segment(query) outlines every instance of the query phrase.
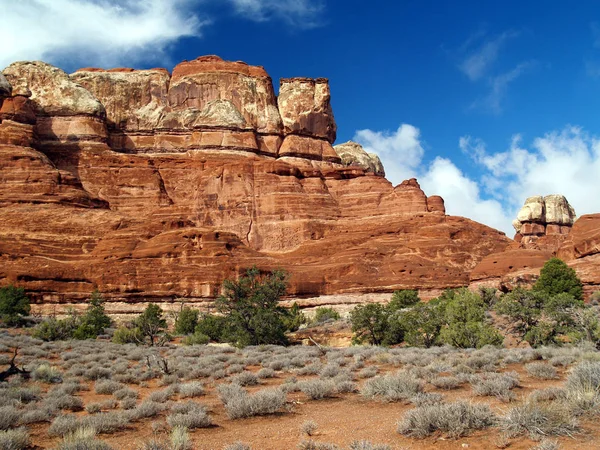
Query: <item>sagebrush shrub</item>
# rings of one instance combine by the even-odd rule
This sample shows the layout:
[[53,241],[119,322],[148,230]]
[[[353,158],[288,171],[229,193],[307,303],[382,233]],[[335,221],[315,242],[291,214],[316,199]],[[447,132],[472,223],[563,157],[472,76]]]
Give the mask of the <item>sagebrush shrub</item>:
[[526,370],[530,376],[541,379],[554,379],[558,378],[558,374],[556,368],[549,364],[541,362],[532,362],[525,365]]
[[408,411],[398,425],[397,429],[398,433],[411,437],[423,438],[439,431],[455,438],[468,435],[472,431],[486,428],[495,424],[496,419],[489,406],[485,404],[473,404],[463,401],[459,401],[454,403],[440,404],[419,407]]
[[336,392],[335,383],[331,380],[308,380],[297,383],[298,389],[312,400],[318,400],[329,397],[333,396]]
[[378,376],[367,380],[360,391],[363,396],[369,398],[376,398],[389,402],[406,400],[418,393],[422,392],[424,387],[424,383],[407,372],[399,372],[395,374],[387,374],[382,376]]
[[567,408],[561,405],[554,403],[539,403],[532,401],[528,401],[523,404],[513,407],[501,418],[500,425],[503,432],[509,437],[514,437],[524,435],[528,435],[535,440],[541,437],[550,435],[559,436],[570,436],[578,430],[578,423],[571,415]]
[[29,432],[24,428],[17,428],[19,429],[4,430],[0,431],[0,449],[7,450],[23,450],[29,448],[31,441],[29,436]]

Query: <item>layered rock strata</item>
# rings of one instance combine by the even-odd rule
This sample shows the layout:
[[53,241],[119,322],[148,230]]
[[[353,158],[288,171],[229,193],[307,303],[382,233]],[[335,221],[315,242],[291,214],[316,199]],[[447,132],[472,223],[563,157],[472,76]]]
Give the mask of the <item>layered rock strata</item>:
[[[486,255],[504,250],[512,242],[498,231],[464,218],[447,216],[441,197],[427,197],[414,178],[395,186],[382,177],[383,169],[366,167],[358,160],[345,163],[333,147],[336,131],[326,79],[288,79],[281,82],[279,99],[275,96],[271,80],[263,68],[210,56],[179,64],[170,75],[166,70],[84,69],[69,75],[42,62],[15,63],[4,70],[0,89],[0,284],[14,283],[25,288],[43,312],[60,311],[69,306],[81,307],[94,288],[104,292],[111,313],[136,312],[151,300],[168,306],[182,299],[207,309],[219,292],[224,279],[236,276],[254,264],[265,270],[281,267],[291,272],[290,295],[294,298],[329,299],[344,295],[388,294],[398,288],[417,288],[426,293],[468,284],[470,272]],[[320,300],[312,300],[302,307],[316,306]]]
[[515,241],[519,242],[522,248],[555,251],[566,238],[570,231],[576,217],[575,211],[564,196],[556,194],[554,195],[529,197],[513,222],[513,226],[516,232]]

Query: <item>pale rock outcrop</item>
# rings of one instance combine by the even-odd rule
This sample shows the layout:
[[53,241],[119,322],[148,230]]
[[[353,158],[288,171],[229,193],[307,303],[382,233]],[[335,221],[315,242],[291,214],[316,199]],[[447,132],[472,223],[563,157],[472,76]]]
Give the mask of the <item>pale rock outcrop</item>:
[[[555,194],[543,197],[541,196],[535,196],[527,198],[524,205],[518,213],[517,218],[513,221],[513,225],[516,231],[520,232],[524,224],[530,223],[543,225],[552,224],[569,227],[573,225],[576,215],[574,210],[563,195]],[[529,232],[525,234],[534,234]]]
[[60,69],[49,64],[40,61],[15,62],[4,69],[3,74],[11,84],[13,88],[13,95],[26,95],[27,92],[31,92],[31,98],[37,115],[47,116],[69,116],[86,115],[105,118],[105,108],[88,90],[72,81],[66,73]]
[[323,78],[298,78],[281,79],[278,100],[278,105],[283,123],[285,135],[294,134],[324,139],[333,144],[336,138],[337,129],[330,102],[330,91],[328,79]]
[[564,196],[557,195],[537,196],[527,198],[524,205],[513,222],[516,232],[515,239],[519,244],[521,248],[542,250],[552,252],[556,252],[569,233],[575,218],[575,212]]
[[70,79],[84,87],[96,97],[105,106],[108,127],[114,129],[132,131],[150,131],[157,127],[166,107],[170,76],[166,69],[139,70],[125,69],[104,70],[88,68],[81,69],[70,75]]
[[552,194],[544,197],[545,209],[545,222],[548,224],[553,224],[563,226],[573,226],[576,215],[574,210],[563,195]]
[[207,56],[178,64],[173,70],[168,96],[168,102],[172,111],[184,110],[188,108],[196,108],[202,111],[208,103],[217,100],[227,100],[231,102],[243,117],[245,122],[261,134],[281,134],[282,128],[281,118],[277,106],[271,78],[262,67],[250,66],[242,62],[227,62],[216,56]]
[[367,153],[360,144],[349,140],[348,142],[334,146],[334,149],[341,159],[342,164],[349,166],[352,165],[357,165],[362,168],[365,172],[372,173],[378,176],[385,177],[385,171],[382,163],[379,157],[373,153]]
[[106,115],[104,106],[86,89],[72,81],[64,71],[41,61],[16,62],[4,69],[3,74],[11,84],[13,88],[13,96],[29,97],[33,110],[37,116],[35,131],[39,138],[41,146],[45,147],[50,152],[49,147],[57,143],[92,142],[105,142],[107,138],[105,119]]

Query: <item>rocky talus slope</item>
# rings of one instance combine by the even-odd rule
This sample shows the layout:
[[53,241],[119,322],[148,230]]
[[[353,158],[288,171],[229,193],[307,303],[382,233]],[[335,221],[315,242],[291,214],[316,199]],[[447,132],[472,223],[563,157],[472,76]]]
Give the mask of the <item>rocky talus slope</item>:
[[[471,271],[486,257],[511,248],[512,242],[503,233],[467,219],[446,215],[442,198],[425,195],[414,178],[394,187],[386,178],[379,160],[352,143],[334,149],[336,126],[330,102],[330,91],[327,79],[283,78],[276,97],[271,79],[263,68],[209,56],[178,64],[171,73],[164,69],[82,69],[70,75],[44,62],[17,62],[4,69],[0,78],[0,283],[24,286],[36,303],[36,310],[48,313],[82,305],[96,287],[107,297],[109,313],[128,313],[140,310],[150,300],[167,306],[183,299],[205,309],[219,293],[222,281],[255,264],[262,269],[284,268],[291,273],[290,295],[305,307],[384,300],[396,288],[416,288],[429,297],[444,288],[469,284]],[[577,241],[579,219],[568,238],[572,245],[571,259],[598,252],[598,244]]]

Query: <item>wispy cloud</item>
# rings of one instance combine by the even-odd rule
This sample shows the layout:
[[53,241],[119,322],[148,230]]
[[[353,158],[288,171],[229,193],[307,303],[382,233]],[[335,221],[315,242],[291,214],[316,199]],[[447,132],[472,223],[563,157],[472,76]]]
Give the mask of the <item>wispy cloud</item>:
[[480,31],[471,36],[461,47],[462,59],[458,67],[471,81],[478,81],[487,74],[497,60],[501,49],[508,40],[519,36],[518,32],[512,30],[508,30],[492,38],[486,38],[486,34]]
[[489,78],[488,80],[489,90],[488,94],[481,98],[476,100],[471,104],[471,108],[477,108],[481,107],[495,114],[500,114],[503,109],[502,105],[507,93],[509,85],[518,78],[536,65],[536,61],[528,61],[519,64],[511,70]]
[[108,67],[126,64],[153,63],[170,64],[168,49],[180,39],[186,37],[201,37],[204,31],[213,21],[208,12],[213,4],[224,4],[236,14],[248,19],[257,21],[280,20],[290,26],[301,28],[311,28],[318,25],[324,8],[323,0],[90,0],[0,0],[0,8],[2,12],[2,49],[0,53],[0,70],[16,60],[34,60],[41,59],[68,69],[89,65]]
[[275,18],[280,19],[293,26],[304,29],[316,27],[322,25],[322,14],[325,8],[324,0],[228,0],[234,5],[236,12],[252,20],[262,22]]
[[502,50],[510,41],[519,37],[523,33],[513,30],[507,30],[497,35],[491,36],[483,30],[479,30],[468,38],[454,53],[454,57],[458,60],[457,67],[472,82],[480,85],[485,89],[485,93],[471,103],[469,109],[480,109],[495,114],[500,114],[503,110],[503,104],[508,92],[509,85],[537,64],[534,60],[522,62],[511,68],[502,68],[502,60],[501,56]]

